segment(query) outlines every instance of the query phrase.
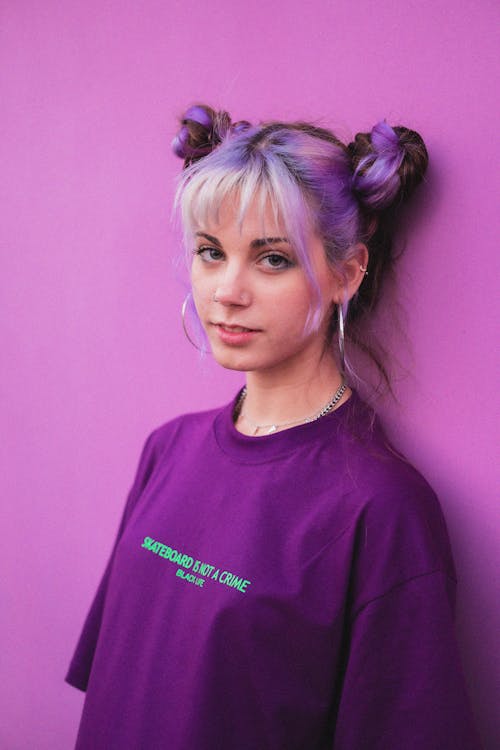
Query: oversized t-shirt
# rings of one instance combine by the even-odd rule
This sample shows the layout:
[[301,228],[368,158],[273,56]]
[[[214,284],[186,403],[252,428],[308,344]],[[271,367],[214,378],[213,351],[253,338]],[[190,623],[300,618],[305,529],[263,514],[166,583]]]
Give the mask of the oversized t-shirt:
[[221,409],[179,417],[154,430],[146,441],[113,548],[65,680],[86,693],[76,750],[414,750],[473,750],[477,747],[453,630],[455,572],[444,519],[435,495],[420,474],[387,444],[378,422],[355,393],[340,408],[317,421],[258,438],[239,434],[232,421],[234,402]]

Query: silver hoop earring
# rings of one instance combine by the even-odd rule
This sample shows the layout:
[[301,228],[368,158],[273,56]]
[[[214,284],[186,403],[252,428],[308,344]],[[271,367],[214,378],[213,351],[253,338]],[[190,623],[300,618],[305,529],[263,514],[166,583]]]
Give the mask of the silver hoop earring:
[[205,350],[199,347],[190,336],[187,329],[185,318],[186,311],[189,300],[191,296],[191,292],[188,292],[182,304],[181,311],[182,326],[185,335],[190,344],[196,348],[199,352],[204,352]]
[[212,296],[212,300],[217,303],[218,301],[219,303],[218,297],[217,299],[216,294],[215,292]]
[[342,303],[337,303],[338,323],[338,335],[339,357],[340,361],[341,373],[344,377],[345,373],[345,355],[344,332],[344,315],[343,310]]

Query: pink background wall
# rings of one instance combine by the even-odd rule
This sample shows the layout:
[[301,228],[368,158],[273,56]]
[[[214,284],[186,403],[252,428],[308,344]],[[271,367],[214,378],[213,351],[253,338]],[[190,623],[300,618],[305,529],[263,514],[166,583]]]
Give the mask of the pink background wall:
[[452,537],[459,576],[458,634],[472,700],[487,750],[498,746],[499,596],[493,585],[498,574],[500,521],[494,489],[495,396],[492,300],[498,273],[498,207],[493,182],[499,173],[498,116],[493,96],[498,80],[495,31],[500,15],[494,0],[324,0],[267,2],[126,0],[2,0],[0,34],[2,201],[2,407],[4,412],[2,526],[0,747],[9,750],[65,750],[73,745],[84,695],[63,683],[63,677],[110,548],[143,441],[151,429],[176,414],[225,402],[231,397],[241,377],[218,371],[208,359],[201,363],[181,333],[179,311],[184,292],[184,273],[172,263],[179,246],[169,222],[173,182],[181,163],[168,151],[178,112],[198,98],[226,108],[237,118],[316,118],[347,136],[383,118],[415,127],[424,134],[432,157],[428,183],[416,202],[399,275],[407,343],[396,337],[390,343],[402,364],[396,384],[400,404],[383,403],[380,408],[391,434],[439,492]]

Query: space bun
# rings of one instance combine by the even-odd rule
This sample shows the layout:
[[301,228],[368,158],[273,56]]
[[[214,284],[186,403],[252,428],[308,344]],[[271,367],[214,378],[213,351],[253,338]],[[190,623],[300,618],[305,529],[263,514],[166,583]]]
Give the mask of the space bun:
[[187,109],[180,120],[181,126],[179,131],[172,141],[172,148],[175,154],[184,160],[185,167],[208,154],[219,145],[229,132],[238,132],[249,127],[249,123],[245,121],[232,124],[230,115],[223,110],[217,111],[207,105],[201,104],[196,104]]
[[352,188],[362,205],[374,212],[383,211],[405,200],[423,179],[428,163],[428,154],[423,140],[417,132],[401,126],[391,127],[384,120],[375,125],[370,133],[358,133],[352,143],[348,146],[352,161],[353,169]]

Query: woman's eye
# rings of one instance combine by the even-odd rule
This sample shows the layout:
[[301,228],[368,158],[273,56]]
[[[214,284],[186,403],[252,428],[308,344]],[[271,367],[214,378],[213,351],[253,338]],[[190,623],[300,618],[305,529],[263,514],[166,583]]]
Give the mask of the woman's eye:
[[263,257],[262,260],[265,266],[274,269],[283,269],[288,268],[294,265],[294,264],[290,259],[283,255],[276,253],[272,253]]
[[195,249],[195,254],[199,256],[206,262],[218,261],[224,256],[221,250],[217,248],[209,246],[202,246]]

